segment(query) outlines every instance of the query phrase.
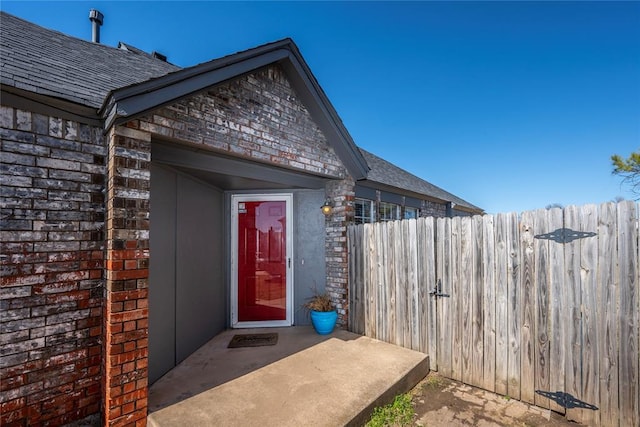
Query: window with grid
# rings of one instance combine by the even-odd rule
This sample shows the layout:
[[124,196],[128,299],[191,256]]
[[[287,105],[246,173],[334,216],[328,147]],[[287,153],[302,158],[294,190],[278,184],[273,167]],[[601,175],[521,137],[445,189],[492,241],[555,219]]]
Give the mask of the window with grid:
[[400,219],[400,206],[396,204],[385,202],[380,202],[378,209],[378,218],[377,216],[378,221],[389,221],[396,220]]
[[354,204],[355,215],[354,216],[354,222],[357,224],[369,223],[373,222],[373,201],[364,199],[355,199]]

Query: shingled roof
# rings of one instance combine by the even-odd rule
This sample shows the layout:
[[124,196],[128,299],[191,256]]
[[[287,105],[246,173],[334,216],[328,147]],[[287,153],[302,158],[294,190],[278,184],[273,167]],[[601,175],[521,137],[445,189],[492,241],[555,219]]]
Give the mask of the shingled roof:
[[[480,214],[481,209],[363,149],[358,150],[345,127],[293,42],[289,38],[183,69],[159,59],[130,45],[121,42],[117,48],[87,41],[39,26],[6,13],[0,11],[0,67],[0,82],[4,89],[10,88],[84,106],[104,118],[109,125],[120,114],[125,120],[144,110],[187,94],[277,60],[287,70],[294,86],[323,130],[330,135],[336,149],[347,162],[354,177],[364,183],[394,188],[404,193],[412,193],[455,204],[464,210]],[[164,99],[157,93],[171,91]]]
[[136,49],[120,49],[72,37],[56,31],[45,28],[0,11],[0,24],[2,28],[2,36],[0,42],[1,84],[77,103],[98,110],[110,91],[165,75],[181,68],[155,58]]
[[484,212],[482,209],[418,177],[379,157],[361,148],[360,149],[370,168],[366,180],[371,182],[393,187],[419,195],[426,195],[447,202],[453,202],[458,209],[462,209],[476,213]]

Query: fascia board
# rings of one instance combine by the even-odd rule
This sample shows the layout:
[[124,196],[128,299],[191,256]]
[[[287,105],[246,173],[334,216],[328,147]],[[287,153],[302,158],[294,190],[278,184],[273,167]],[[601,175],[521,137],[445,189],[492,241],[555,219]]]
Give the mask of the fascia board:
[[132,88],[126,88],[121,91],[117,91],[110,95],[112,99],[107,103],[108,107],[105,119],[106,129],[121,121],[129,121],[132,116],[155,109],[202,90],[238,76],[281,60],[288,56],[288,51],[284,49],[279,49],[264,54],[203,72],[194,73],[193,70],[188,70],[192,75],[182,75],[180,71],[163,78],[157,79]]

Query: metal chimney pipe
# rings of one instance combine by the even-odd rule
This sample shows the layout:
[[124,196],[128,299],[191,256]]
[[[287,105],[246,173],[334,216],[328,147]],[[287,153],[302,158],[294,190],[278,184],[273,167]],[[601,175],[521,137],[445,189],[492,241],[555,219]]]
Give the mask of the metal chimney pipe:
[[91,9],[89,14],[89,18],[92,23],[92,42],[96,43],[100,43],[100,27],[103,23],[103,19],[104,17],[102,13],[95,9]]

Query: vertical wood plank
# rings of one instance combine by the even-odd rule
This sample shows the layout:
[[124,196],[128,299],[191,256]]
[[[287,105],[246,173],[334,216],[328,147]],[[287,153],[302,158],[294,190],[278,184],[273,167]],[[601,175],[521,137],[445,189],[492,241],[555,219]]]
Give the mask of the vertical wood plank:
[[508,267],[508,281],[507,285],[508,291],[508,345],[508,395],[513,398],[519,400],[521,396],[521,376],[520,372],[521,364],[521,333],[522,315],[521,300],[522,284],[520,272],[521,264],[520,231],[518,215],[514,212],[506,215],[508,223],[506,228],[507,232],[506,240],[509,245],[508,250],[509,254]]
[[416,254],[416,318],[417,350],[426,353],[427,344],[427,338],[426,321],[423,325],[428,308],[425,304],[426,300],[422,301],[423,296],[422,291],[425,280],[427,266],[425,263],[426,260],[424,256],[425,252],[424,246],[426,245],[426,235],[424,218],[416,218],[415,223],[416,234],[414,243]]
[[484,316],[483,323],[483,388],[490,391],[495,391],[496,387],[496,361],[497,357],[496,350],[496,291],[495,274],[496,270],[494,216],[486,215],[482,217],[483,236],[482,245],[482,262],[484,282],[483,301],[483,312]]
[[533,216],[533,212],[524,212],[521,217],[521,244],[522,262],[521,277],[522,283],[521,302],[522,314],[521,337],[521,400],[530,403],[534,403],[535,395],[535,294],[534,272],[535,264],[533,245],[534,240],[533,235],[534,220]]
[[396,344],[405,347],[405,342],[406,334],[405,330],[407,314],[407,289],[406,282],[404,278],[406,269],[406,262],[399,239],[402,234],[402,230],[400,224],[394,220],[387,223],[394,231],[395,238],[389,245],[393,246],[395,261],[397,267],[395,272],[396,298],[396,314],[398,321],[396,331]]
[[393,259],[393,251],[389,250],[390,243],[394,238],[392,231],[388,228],[386,223],[379,223],[380,234],[379,255],[381,258],[380,264],[382,267],[380,275],[383,279],[379,285],[377,290],[378,302],[378,317],[377,338],[386,342],[390,342],[390,331],[395,323],[396,319],[394,310],[389,310],[388,307],[393,307],[393,302],[392,298],[393,290],[393,279],[394,269],[397,267]]
[[418,241],[419,236],[422,240],[425,235],[419,235],[418,231],[418,223],[417,219],[410,219],[409,222],[410,245],[412,264],[410,272],[413,287],[412,310],[413,315],[412,332],[412,350],[421,351],[423,338],[424,328],[422,328],[422,315],[423,307],[421,293],[421,288],[420,284],[421,280],[419,275],[420,271],[420,263]]
[[397,322],[401,320],[397,316],[397,304],[396,293],[397,291],[395,279],[395,270],[397,267],[395,259],[395,254],[393,248],[393,242],[395,238],[394,230],[390,228],[388,223],[379,223],[381,228],[385,230],[385,239],[382,243],[385,262],[387,266],[384,277],[384,287],[385,305],[380,308],[382,310],[386,320],[383,328],[386,342],[396,343],[396,336]]
[[[566,354],[565,363],[565,391],[572,398],[579,398],[582,386],[581,378],[582,374],[581,363],[582,357],[581,334],[582,329],[580,267],[580,240],[574,240],[564,244],[565,256],[565,267],[564,322],[566,328],[565,343]],[[565,228],[576,230],[580,227],[579,222],[579,209],[573,205],[564,209],[564,220]],[[579,421],[580,412],[573,404],[566,407],[566,415],[569,420]]]
[[352,332],[360,334],[364,332],[362,328],[363,322],[362,292],[364,284],[363,279],[364,268],[363,264],[363,239],[362,235],[363,225],[349,226],[347,235],[349,252],[349,297],[350,301],[349,312],[349,327]]
[[365,327],[366,335],[372,338],[376,338],[376,318],[377,316],[376,303],[378,284],[378,272],[380,268],[380,261],[378,258],[378,251],[377,249],[380,236],[378,228],[378,224],[366,224],[369,231],[369,258],[370,260],[368,274],[369,272],[369,283],[366,288],[367,292],[367,321]]
[[[550,314],[549,355],[549,387],[547,391],[553,393],[564,392],[565,360],[565,332],[566,326],[563,321],[564,309],[563,302],[564,280],[564,244],[551,241],[549,245],[549,257],[550,271],[549,281],[550,289],[549,310]],[[554,208],[549,211],[549,230],[555,231],[564,228],[564,217],[562,209]],[[551,410],[564,414],[566,407],[554,399],[549,402]]]
[[508,342],[508,264],[509,256],[507,238],[507,228],[508,230],[507,216],[503,214],[498,214],[495,218],[495,321],[496,328],[495,333],[495,392],[502,395],[508,395],[508,353],[509,349]]
[[400,281],[405,293],[405,315],[403,319],[403,335],[404,347],[410,349],[412,345],[411,338],[412,338],[411,329],[412,322],[411,299],[412,284],[410,283],[409,272],[411,262],[410,257],[409,248],[407,244],[408,237],[406,221],[397,221],[396,224],[401,237],[401,244],[399,248],[402,258],[402,268],[400,269],[401,275]]
[[[586,403],[587,408],[581,408],[580,418],[585,425],[599,425],[599,415],[595,409],[599,393],[598,347],[596,331],[598,320],[596,316],[596,306],[598,302],[595,294],[598,263],[597,259],[598,235],[593,236],[586,236],[580,239],[580,276],[582,295],[582,326],[581,333],[582,355],[582,387],[579,399]],[[580,207],[580,227],[578,231],[589,233],[597,232],[597,208],[594,204]]]
[[631,202],[618,203],[618,241],[620,292],[619,312],[620,328],[619,375],[620,411],[620,426],[640,426],[639,403],[639,337],[638,262],[638,241],[637,206]]
[[596,316],[598,320],[596,328],[599,362],[599,403],[600,425],[607,426],[615,426],[619,425],[618,390],[618,326],[617,313],[619,280],[616,267],[619,261],[617,242],[617,228],[616,205],[611,203],[600,205],[598,223],[598,269],[596,283]]
[[484,269],[483,262],[484,256],[483,251],[484,247],[483,242],[483,221],[482,216],[472,216],[471,221],[472,235],[471,248],[472,253],[471,289],[471,332],[472,336],[471,359],[471,376],[472,380],[471,384],[478,387],[482,387],[484,380],[484,362],[483,358],[484,354],[484,330],[483,326],[484,320]]
[[435,323],[437,314],[429,296],[429,292],[431,288],[435,287],[436,281],[436,255],[435,251],[436,239],[435,219],[433,217],[423,218],[421,220],[425,227],[424,236],[425,245],[423,249],[423,259],[426,279],[421,283],[421,303],[427,310],[423,314],[422,325],[426,339],[421,350],[425,353],[429,354],[430,360],[430,370],[437,370],[437,344],[436,325]]
[[550,227],[548,216],[549,210],[536,210],[534,214],[534,226],[533,230],[534,238],[534,282],[535,290],[534,313],[535,317],[534,354],[535,376],[534,380],[535,392],[534,401],[537,406],[550,408],[550,400],[544,395],[537,391],[549,392],[550,388],[550,377],[549,362],[550,356],[549,333],[549,296],[550,282],[549,246],[559,244],[546,238],[541,238],[540,235],[547,234],[553,231]]
[[453,377],[452,370],[452,327],[455,326],[454,321],[451,316],[452,312],[450,309],[455,302],[455,298],[453,295],[451,275],[452,254],[451,251],[452,240],[451,229],[451,219],[447,218],[438,218],[436,222],[437,278],[433,288],[429,289],[429,291],[435,290],[437,285],[441,286],[444,293],[448,293],[452,296],[445,301],[438,301],[438,299],[432,296],[428,299],[435,315],[436,337],[437,343],[436,354],[438,371],[445,377]]
[[472,287],[473,281],[473,243],[472,226],[473,222],[471,218],[466,217],[460,219],[460,235],[461,255],[459,268],[460,274],[459,285],[460,283],[460,308],[459,315],[462,321],[460,346],[462,346],[461,356],[462,382],[469,384],[473,383],[472,371],[473,331],[472,332],[473,299]]
[[461,263],[462,255],[463,238],[461,233],[462,223],[460,217],[451,218],[451,278],[450,282],[451,288],[451,311],[450,315],[451,325],[451,377],[458,381],[462,381],[463,363],[462,361],[463,357],[462,351],[463,345],[463,302],[464,298],[463,285],[462,267]]

